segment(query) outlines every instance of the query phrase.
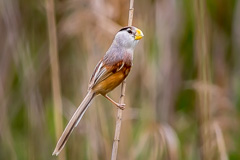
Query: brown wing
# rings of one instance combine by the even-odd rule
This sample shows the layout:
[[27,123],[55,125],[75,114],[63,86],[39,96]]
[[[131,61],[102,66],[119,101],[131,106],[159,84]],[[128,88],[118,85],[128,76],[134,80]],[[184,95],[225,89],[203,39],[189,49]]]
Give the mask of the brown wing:
[[102,61],[104,60],[100,60],[96,67],[95,68],[90,80],[89,84],[89,88],[88,89],[94,88],[92,87],[94,86],[100,82],[101,82],[116,72],[120,70],[121,70],[124,65],[124,64],[123,60],[118,61],[111,65],[107,65]]

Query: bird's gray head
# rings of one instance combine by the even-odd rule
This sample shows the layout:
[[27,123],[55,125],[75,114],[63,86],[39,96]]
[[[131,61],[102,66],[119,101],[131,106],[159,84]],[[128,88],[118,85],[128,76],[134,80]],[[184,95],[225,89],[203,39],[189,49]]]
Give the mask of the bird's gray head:
[[126,26],[128,27],[125,27],[119,30],[119,31],[116,35],[114,40],[114,44],[115,43],[120,46],[123,47],[127,48],[128,49],[134,49],[139,40],[144,36],[142,31],[139,29],[135,27],[131,26]]

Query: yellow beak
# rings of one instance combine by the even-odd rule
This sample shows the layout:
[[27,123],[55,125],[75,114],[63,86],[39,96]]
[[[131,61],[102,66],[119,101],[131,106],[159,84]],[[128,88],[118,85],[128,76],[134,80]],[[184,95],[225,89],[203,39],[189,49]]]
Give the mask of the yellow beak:
[[136,31],[135,40],[139,40],[144,36],[142,31],[140,29],[136,29]]

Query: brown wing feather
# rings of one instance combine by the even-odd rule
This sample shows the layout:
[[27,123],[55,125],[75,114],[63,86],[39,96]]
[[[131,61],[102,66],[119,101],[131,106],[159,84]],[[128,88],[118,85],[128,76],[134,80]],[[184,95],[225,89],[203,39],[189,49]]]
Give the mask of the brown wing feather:
[[103,60],[101,59],[96,66],[92,75],[89,82],[88,90],[90,90],[93,86],[97,75],[98,75],[101,68],[101,67]]
[[113,74],[121,69],[124,65],[124,64],[123,60],[121,60],[115,63],[116,64],[108,65],[104,64],[103,60],[100,60],[96,67],[95,68],[93,75],[91,77],[89,84],[89,89],[93,88],[94,86],[107,78]]

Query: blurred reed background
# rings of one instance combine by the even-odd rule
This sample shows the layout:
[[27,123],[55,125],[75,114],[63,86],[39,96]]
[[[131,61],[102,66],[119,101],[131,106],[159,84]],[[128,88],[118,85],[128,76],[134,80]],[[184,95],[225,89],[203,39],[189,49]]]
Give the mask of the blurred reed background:
[[[139,27],[145,35],[135,50],[133,69],[127,79],[127,84],[125,100],[126,108],[123,113],[123,118],[118,155],[119,160],[201,160],[240,160],[240,29],[240,0],[209,0],[205,1],[177,0],[135,0],[133,25]],[[51,155],[56,144],[56,132],[61,132],[61,122],[54,121],[54,104],[62,105],[63,128],[85,95],[89,79],[98,60],[103,56],[110,45],[116,32],[123,26],[127,25],[129,0],[54,0],[55,10],[56,28],[60,87],[56,94],[60,96],[60,100],[53,99],[51,64],[55,61],[50,61],[49,48],[54,47],[51,38],[54,34],[48,25],[52,20],[47,18],[46,1],[18,0],[0,0],[0,7],[0,138],[0,160],[34,160],[57,159]],[[110,160],[117,108],[99,95],[86,113],[80,124],[75,130],[65,148],[66,154],[59,159],[72,159]],[[120,87],[110,94],[115,100],[119,99]]]

